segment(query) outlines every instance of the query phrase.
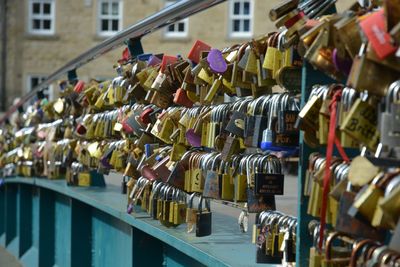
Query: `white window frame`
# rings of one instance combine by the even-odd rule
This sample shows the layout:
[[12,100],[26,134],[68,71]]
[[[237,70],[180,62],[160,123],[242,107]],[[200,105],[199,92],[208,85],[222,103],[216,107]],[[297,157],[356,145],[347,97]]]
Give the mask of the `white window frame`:
[[[55,9],[56,1],[54,0],[28,0],[28,31],[30,34],[41,35],[54,35],[55,31]],[[49,15],[41,14],[33,14],[33,4],[36,3],[40,3],[41,5],[44,3],[49,3],[51,6],[50,13]],[[50,24],[50,29],[34,29],[33,26],[33,21],[34,19],[38,19],[42,21],[45,20],[50,20],[51,26]]]
[[[32,78],[38,78],[39,80],[39,84],[48,76],[41,74],[30,74],[28,75],[27,76],[27,80],[26,93],[28,93],[33,89],[35,89],[32,86]],[[49,85],[47,89],[44,90],[44,93],[48,96],[48,100],[50,101],[54,100],[54,89],[53,85]]]
[[[188,37],[189,25],[189,18],[186,18],[179,21],[171,25],[175,25],[175,29],[177,29],[179,23],[183,23],[184,25],[184,31],[182,32],[176,30],[172,31],[169,31],[169,26],[165,27],[164,33],[164,37],[169,38],[186,38]],[[173,4],[177,2],[176,0],[166,0],[165,3],[165,7],[166,7]]]
[[[229,3],[229,37],[232,38],[251,38],[253,35],[254,13],[254,0],[230,0]],[[234,20],[241,20],[241,26],[239,27],[244,27],[242,22],[245,18],[246,19],[250,20],[249,27],[249,31],[240,31],[234,32],[233,29],[234,28],[233,23]],[[249,14],[248,15],[242,14],[234,14],[234,4],[236,3],[239,2],[241,6],[241,10],[245,9],[244,8],[244,2],[249,2],[250,6]]]
[[[123,24],[123,1],[121,0],[99,0],[98,2],[97,15],[97,34],[100,36],[105,36],[105,37],[114,35],[117,32],[122,30]],[[116,31],[104,31],[101,29],[102,25],[102,20],[114,20],[117,19],[118,21],[118,30]],[[101,14],[102,8],[102,3],[108,3],[109,5],[109,13],[110,14],[106,15]],[[111,13],[112,9],[111,4],[114,2],[118,3],[119,7],[118,8],[118,15],[112,15]]]

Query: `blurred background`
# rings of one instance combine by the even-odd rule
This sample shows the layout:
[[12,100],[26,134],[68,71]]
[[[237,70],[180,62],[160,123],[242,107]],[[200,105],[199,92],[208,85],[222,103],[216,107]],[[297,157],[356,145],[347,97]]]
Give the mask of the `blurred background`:
[[[71,0],[67,1],[53,0],[0,0],[0,112],[4,112],[13,103],[14,99],[25,94],[53,72],[70,60],[121,30],[175,2],[167,0]],[[220,48],[239,43],[275,30],[275,26],[268,19],[268,10],[283,0],[231,0],[177,23],[143,38],[142,42],[145,52],[152,53],[165,53],[173,55],[181,54],[185,57],[195,41],[199,39],[216,48]],[[79,79],[87,81],[92,78],[102,80],[116,76],[113,67],[121,56],[123,46],[80,68],[77,73]],[[44,91],[45,95],[51,100],[57,97],[58,87],[55,83]],[[351,5],[342,0],[338,7]]]

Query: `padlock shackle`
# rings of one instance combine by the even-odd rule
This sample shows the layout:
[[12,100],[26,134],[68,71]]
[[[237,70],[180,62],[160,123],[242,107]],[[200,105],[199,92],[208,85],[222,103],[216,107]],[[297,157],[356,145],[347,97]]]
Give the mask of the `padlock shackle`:
[[391,113],[391,104],[399,100],[398,97],[399,92],[400,88],[400,82],[399,80],[390,84],[389,88],[385,98],[385,111]]
[[[201,214],[202,214],[202,209],[203,195],[201,195],[199,200],[198,209],[198,213]],[[205,206],[208,212],[211,212],[210,206],[210,202],[209,198],[206,198],[204,197]]]
[[386,185],[384,197],[387,198],[394,190],[400,186],[400,175],[396,175],[396,176],[392,178],[390,182]]
[[265,218],[267,217],[269,210],[265,210],[263,211],[259,214],[258,219],[256,222],[256,224],[261,225]]
[[194,197],[198,194],[196,192],[194,193],[192,193],[189,198],[188,208],[194,209],[193,208],[193,203]]
[[361,239],[363,240],[356,241],[353,246],[351,254],[350,259],[349,267],[357,267],[358,257],[359,259],[360,254],[359,252],[366,246],[374,245],[378,246],[379,244],[380,243],[376,241],[371,239]]
[[216,162],[220,159],[221,155],[221,153],[218,153],[214,155],[212,160],[211,163],[211,170],[213,171],[217,171],[217,165],[220,165]]
[[185,203],[186,205],[187,201],[187,193],[182,190],[178,189],[178,202],[179,200]]
[[245,156],[246,160],[246,166],[247,184],[250,189],[251,183],[251,175],[250,162],[253,157],[260,156],[256,154],[251,154],[253,155],[248,155],[246,158]]
[[343,237],[347,237],[347,238],[351,239],[351,236],[347,234],[339,232],[333,232],[329,234],[326,240],[325,251],[325,256],[327,260],[331,260],[332,253],[332,249],[333,241],[337,238],[341,236]]
[[152,191],[153,197],[154,200],[158,195],[163,184],[162,182],[155,181],[154,180],[153,185]]
[[165,200],[166,190],[168,190],[169,187],[171,187],[167,184],[163,184],[159,192],[158,199]]

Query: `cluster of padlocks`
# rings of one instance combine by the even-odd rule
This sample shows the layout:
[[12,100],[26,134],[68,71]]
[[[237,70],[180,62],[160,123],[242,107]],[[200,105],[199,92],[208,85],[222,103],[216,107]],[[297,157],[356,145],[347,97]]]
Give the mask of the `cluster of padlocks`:
[[[398,11],[399,4],[394,1],[382,1],[378,2],[370,3],[355,3],[346,12],[324,16],[309,24],[307,30],[297,29],[299,40],[298,51],[306,61],[336,82],[330,82],[326,79],[319,79],[319,85],[307,81],[310,91],[304,92],[305,102],[296,121],[296,127],[302,130],[304,143],[316,152],[302,154],[305,168],[302,200],[308,200],[307,214],[319,219],[310,224],[310,231],[313,237],[313,244],[310,249],[309,266],[395,266],[399,265],[400,251],[399,235],[400,193],[399,150],[400,140],[397,108],[399,97],[398,83],[399,75],[398,45],[400,40],[398,33],[399,15]],[[326,153],[318,149],[325,146]]]
[[50,179],[66,179],[68,185],[79,186],[103,185],[103,173],[118,172],[122,178],[121,191],[127,194],[127,213],[145,212],[168,228],[187,223],[187,233],[195,232],[198,237],[211,235],[212,216],[210,200],[221,200],[242,205],[243,212],[239,221],[242,231],[247,231],[246,219],[249,213],[257,214],[253,232],[257,263],[292,263],[296,261],[296,243],[301,225],[310,222],[305,218],[298,219],[276,211],[275,195],[284,195],[284,178],[283,163],[287,157],[299,154],[301,166],[299,175],[302,188],[301,205],[307,205],[307,214],[319,220],[309,224],[314,244],[300,244],[309,247],[309,266],[398,266],[400,258],[400,188],[399,151],[400,143],[399,118],[400,94],[398,45],[400,41],[400,4],[390,0],[353,4],[345,13],[328,15],[335,1],[286,1],[270,11],[270,19],[275,22],[278,30],[247,42],[216,50],[202,41],[196,41],[186,57],[161,54],[132,54],[118,61],[115,78],[108,81],[73,81],[60,83],[61,97],[52,103],[41,99],[19,116],[17,132],[9,123],[2,128],[0,165],[4,176],[46,177]]

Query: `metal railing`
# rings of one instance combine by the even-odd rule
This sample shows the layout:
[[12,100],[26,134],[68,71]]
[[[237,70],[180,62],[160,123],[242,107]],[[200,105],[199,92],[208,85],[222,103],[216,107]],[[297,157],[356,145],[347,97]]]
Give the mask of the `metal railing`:
[[140,38],[159,29],[174,23],[216,5],[226,1],[227,0],[181,0],[174,4],[168,6],[156,13],[117,33],[104,41],[78,56],[50,75],[46,79],[27,94],[22,97],[19,102],[12,106],[10,108],[0,120],[0,125],[14,112],[31,98],[36,95],[37,92],[47,87],[58,80],[63,75],[69,71],[74,70],[86,64],[100,56],[123,45],[125,40]]

